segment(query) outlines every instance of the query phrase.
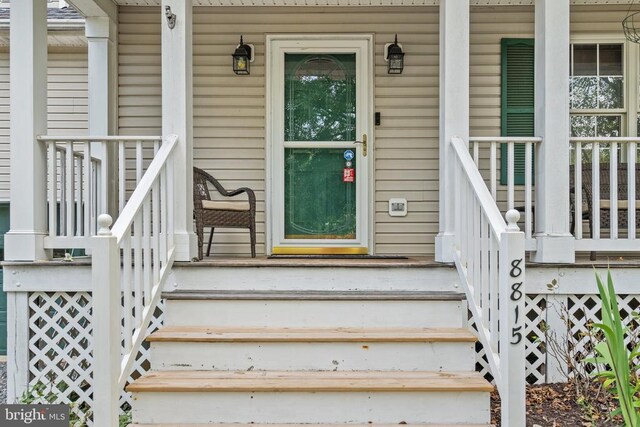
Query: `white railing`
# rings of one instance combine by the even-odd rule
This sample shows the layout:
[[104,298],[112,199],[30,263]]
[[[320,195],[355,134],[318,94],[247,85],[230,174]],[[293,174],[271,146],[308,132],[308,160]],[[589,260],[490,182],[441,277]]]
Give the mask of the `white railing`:
[[[524,231],[528,250],[535,250],[535,243],[533,239],[534,227],[534,211],[533,207],[534,193],[534,182],[533,161],[536,145],[542,142],[542,138],[536,137],[469,137],[469,149],[474,161],[491,193],[503,213],[514,208],[524,214]],[[516,171],[516,154],[524,158],[522,171]],[[502,158],[506,150],[506,161]],[[506,164],[506,170],[502,170],[502,166]],[[515,179],[521,177],[521,181]]]
[[516,224],[520,216],[518,211],[511,209],[506,214],[508,225],[504,220],[494,198],[486,185],[463,139],[453,137],[452,144],[455,153],[453,163],[455,202],[455,230],[454,259],[478,333],[478,338],[484,347],[501,399],[502,427],[520,427],[525,425],[525,313],[524,309],[525,295],[525,237]]
[[[139,182],[152,154],[158,151],[162,138],[155,136],[102,136],[98,137],[76,136],[39,136],[38,140],[47,145],[47,211],[49,232],[45,240],[45,248],[86,248],[89,244],[87,238],[96,234],[98,213],[106,212],[110,198],[117,192],[119,212],[123,209],[124,205],[134,186]],[[115,163],[111,165],[101,159],[109,151],[113,153],[108,157]]]
[[[134,361],[140,349],[174,260],[173,208],[174,198],[172,154],[178,138],[173,134],[167,138],[159,148],[150,165],[140,180],[113,227],[109,230],[112,220],[108,214],[100,215],[98,219],[98,235],[92,238],[93,259],[92,268],[93,301],[99,303],[93,305],[93,331],[94,353],[93,381],[94,391],[94,426],[99,427],[111,427],[118,424],[119,406],[119,395],[130,373]],[[121,339],[124,343],[124,350],[121,355]]]
[[570,138],[571,147],[570,186],[572,198],[572,223],[573,233],[576,238],[575,248],[579,251],[640,251],[640,241],[637,237],[637,230],[640,219],[637,211],[640,207],[640,186],[638,180],[640,138],[624,137],[611,137],[607,138]]

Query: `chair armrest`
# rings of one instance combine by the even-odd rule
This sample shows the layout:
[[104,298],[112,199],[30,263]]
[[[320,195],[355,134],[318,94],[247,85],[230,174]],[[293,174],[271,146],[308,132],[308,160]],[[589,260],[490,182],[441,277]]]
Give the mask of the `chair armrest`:
[[235,190],[228,192],[224,196],[231,197],[244,193],[246,193],[247,194],[251,209],[251,210],[255,210],[256,203],[256,199],[254,191],[251,189],[246,187],[242,187]]

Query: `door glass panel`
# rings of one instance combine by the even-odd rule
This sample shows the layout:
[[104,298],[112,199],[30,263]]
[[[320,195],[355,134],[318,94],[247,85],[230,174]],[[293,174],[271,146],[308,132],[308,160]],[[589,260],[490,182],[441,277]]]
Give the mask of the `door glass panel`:
[[356,61],[355,54],[285,54],[285,128],[284,133],[285,141],[353,141],[355,137],[356,111]]
[[349,149],[317,148],[285,148],[285,239],[356,239],[356,186],[357,174],[355,158],[351,160],[354,176],[353,182],[345,182],[345,152]]

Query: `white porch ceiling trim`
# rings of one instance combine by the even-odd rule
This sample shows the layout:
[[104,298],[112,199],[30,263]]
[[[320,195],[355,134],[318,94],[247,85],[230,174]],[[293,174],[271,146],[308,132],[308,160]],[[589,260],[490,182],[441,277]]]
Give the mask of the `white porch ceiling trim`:
[[[194,6],[305,6],[413,6],[435,6],[439,4],[439,0],[193,0]],[[470,5],[483,6],[512,6],[533,5],[535,0],[470,0]],[[570,0],[570,5],[629,5],[632,0]],[[118,5],[129,6],[160,6],[160,0],[114,0]],[[79,0],[70,0],[74,3]]]

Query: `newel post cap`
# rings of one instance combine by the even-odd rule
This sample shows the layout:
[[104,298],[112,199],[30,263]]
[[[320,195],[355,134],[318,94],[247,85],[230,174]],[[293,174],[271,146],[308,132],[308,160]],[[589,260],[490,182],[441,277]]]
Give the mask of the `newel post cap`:
[[520,231],[520,229],[517,224],[520,218],[520,212],[514,209],[509,209],[511,210],[508,210],[505,216],[507,223],[507,230],[510,231]]
[[107,214],[102,214],[98,216],[97,222],[98,224],[98,229],[97,234],[100,236],[111,236],[112,234],[110,228],[113,222],[113,220],[111,216]]

